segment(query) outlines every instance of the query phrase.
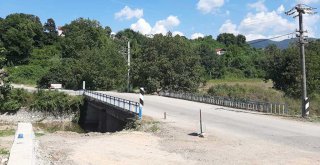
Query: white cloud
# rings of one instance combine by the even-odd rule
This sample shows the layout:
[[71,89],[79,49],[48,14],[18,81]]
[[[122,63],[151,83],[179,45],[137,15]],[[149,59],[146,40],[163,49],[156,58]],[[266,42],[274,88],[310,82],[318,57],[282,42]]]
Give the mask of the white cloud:
[[264,0],[260,0],[254,3],[248,4],[249,9],[250,8],[254,8],[257,12],[266,12],[268,10],[266,6],[264,4]]
[[304,26],[305,24],[304,30],[306,30],[309,32],[306,35],[309,37],[320,37],[318,36],[317,36],[316,32],[319,32],[320,29],[318,29],[320,22],[320,15],[305,15],[304,18]]
[[142,18],[143,14],[143,10],[141,9],[131,9],[130,7],[126,6],[122,9],[122,10],[116,13],[115,14],[115,19],[122,20],[127,19],[125,20],[129,20],[133,18],[138,18],[136,19]]
[[200,33],[194,33],[193,35],[192,33],[191,39],[196,39],[205,37],[204,36],[204,34]]
[[279,15],[274,11],[270,12],[261,12],[254,14],[248,14],[245,19],[242,20],[239,26],[239,31],[242,32],[252,32],[262,34],[260,33],[265,33],[266,31],[270,31],[273,33],[279,33],[288,32],[288,30],[293,31],[294,31],[295,27],[295,25]]
[[220,27],[219,32],[222,33],[232,33],[236,35],[239,33],[237,29],[237,25],[232,23],[231,20],[226,20],[222,26]]
[[224,4],[224,0],[199,0],[199,2],[197,4],[197,9],[206,14],[207,13],[209,13],[223,6]]
[[284,13],[285,9],[283,5],[282,5],[278,7],[277,12],[279,14],[280,14]]
[[[282,35],[287,33],[294,32],[296,28],[295,22],[291,22],[277,13],[277,11],[265,12],[261,11],[263,12],[258,12],[254,14],[250,13],[237,25],[233,23],[229,20],[225,21],[221,26],[219,30],[220,33],[226,32],[228,33],[241,34],[245,35],[248,41],[256,39],[260,39],[269,38],[276,36]],[[285,38],[279,38],[276,40],[282,40]]]
[[168,19],[157,21],[155,25],[152,29],[152,32],[150,33],[156,34],[160,34],[158,33],[165,34],[168,32],[168,29],[179,25],[180,23],[180,21],[177,16],[174,16],[170,15],[170,16],[166,18]]
[[145,35],[146,34],[150,34],[152,29],[150,25],[147,21],[142,18],[140,18],[137,22],[131,25],[131,29],[135,31],[139,32]]
[[299,4],[311,4],[320,3],[320,0],[296,0],[296,3]]
[[170,15],[170,16],[163,20],[161,20],[157,21],[153,27],[145,20],[142,18],[141,18],[135,23],[131,25],[131,29],[135,31],[138,31],[143,34],[164,34],[164,35],[170,30],[172,30],[172,28],[178,26],[180,23],[180,21],[177,16],[174,16]]
[[173,36],[179,35],[180,36],[184,36],[184,33],[183,33],[179,31],[175,31],[171,34],[173,34]]

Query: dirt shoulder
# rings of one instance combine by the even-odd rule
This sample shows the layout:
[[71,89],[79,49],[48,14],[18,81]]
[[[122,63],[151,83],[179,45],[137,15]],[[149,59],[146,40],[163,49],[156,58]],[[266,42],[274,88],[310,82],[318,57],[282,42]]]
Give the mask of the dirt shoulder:
[[161,149],[160,138],[150,133],[133,131],[125,131],[112,134],[101,134],[95,133],[85,134],[79,134],[67,132],[61,132],[45,135],[38,138],[39,147],[37,153],[41,153],[36,157],[40,160],[39,164],[43,164],[44,161],[51,164],[86,165],[93,164],[97,165],[110,164],[161,164],[165,163],[166,164],[188,164],[192,163],[184,159],[180,154],[172,153]]
[[40,164],[64,164],[73,164],[88,165],[93,164],[97,165],[101,164],[320,164],[320,153],[303,151],[296,148],[263,140],[253,137],[243,137],[237,136],[233,137],[222,131],[215,130],[216,134],[207,135],[205,138],[199,138],[194,131],[186,129],[173,127],[171,123],[157,122],[157,126],[152,125],[148,131],[126,131],[110,134],[93,133],[85,134],[80,134],[69,132],[59,132],[42,136],[37,138],[39,146],[37,151]]

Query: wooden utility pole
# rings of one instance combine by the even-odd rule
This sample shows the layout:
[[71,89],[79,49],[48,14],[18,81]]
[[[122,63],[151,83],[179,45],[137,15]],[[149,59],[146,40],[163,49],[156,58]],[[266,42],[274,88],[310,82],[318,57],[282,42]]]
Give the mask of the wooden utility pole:
[[305,39],[304,33],[308,32],[306,31],[304,31],[303,24],[303,14],[315,14],[317,13],[312,11],[316,8],[313,8],[309,6],[301,4],[298,4],[293,8],[285,13],[285,14],[290,15],[297,14],[292,17],[294,18],[299,17],[299,30],[295,31],[298,32],[297,37],[299,37],[300,50],[301,66],[301,79],[302,79],[301,83],[302,93],[301,97],[302,101],[301,107],[302,117],[308,117],[309,113],[309,100],[307,96],[306,76],[305,56],[305,45],[307,42]]

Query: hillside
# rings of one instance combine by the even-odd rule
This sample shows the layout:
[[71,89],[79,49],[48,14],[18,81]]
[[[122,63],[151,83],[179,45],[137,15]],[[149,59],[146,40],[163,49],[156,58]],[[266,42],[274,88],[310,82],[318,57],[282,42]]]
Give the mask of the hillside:
[[[259,39],[246,42],[252,46],[252,47],[257,48],[264,48],[268,46],[268,45],[275,44],[278,48],[283,49],[284,49],[288,48],[290,44],[295,43],[298,41],[297,38],[290,38],[292,39],[287,39],[280,41],[275,41],[267,39],[266,40],[264,39]],[[308,40],[310,41],[315,40],[317,39],[313,38],[309,38]]]

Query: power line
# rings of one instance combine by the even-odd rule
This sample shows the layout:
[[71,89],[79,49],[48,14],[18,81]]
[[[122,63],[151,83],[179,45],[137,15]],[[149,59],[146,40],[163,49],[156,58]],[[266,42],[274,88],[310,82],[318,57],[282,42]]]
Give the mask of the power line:
[[292,33],[289,33],[282,35],[270,38],[266,39],[264,39],[257,41],[249,43],[251,46],[251,44],[255,44],[258,43],[263,42],[274,39],[279,38],[290,35],[295,34],[295,32],[290,32]]

